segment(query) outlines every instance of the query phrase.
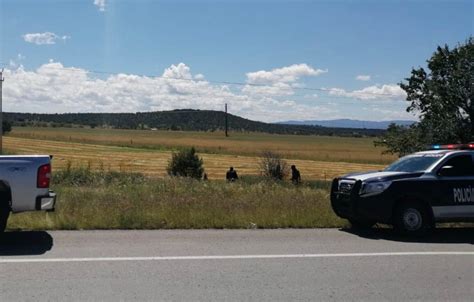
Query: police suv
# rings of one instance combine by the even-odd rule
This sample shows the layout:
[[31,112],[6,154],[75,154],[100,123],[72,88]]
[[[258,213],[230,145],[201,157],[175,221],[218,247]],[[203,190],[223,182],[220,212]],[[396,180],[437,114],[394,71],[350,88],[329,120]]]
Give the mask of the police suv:
[[401,158],[382,171],[349,174],[333,180],[331,191],[331,204],[334,211],[338,216],[349,220],[354,227],[370,227],[377,223],[391,224],[397,229],[405,233],[419,234],[435,226],[435,222],[474,222],[474,143],[458,145],[434,145],[432,150],[415,153]]

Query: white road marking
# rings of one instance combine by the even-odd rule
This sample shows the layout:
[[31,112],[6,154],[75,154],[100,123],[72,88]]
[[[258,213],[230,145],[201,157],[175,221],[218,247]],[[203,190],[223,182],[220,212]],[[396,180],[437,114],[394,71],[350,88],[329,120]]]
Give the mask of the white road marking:
[[79,258],[15,258],[11,259],[5,258],[0,258],[0,264],[5,263],[37,263],[60,262],[92,262],[135,261],[163,261],[216,260],[242,260],[265,259],[282,259],[305,258],[332,258],[355,257],[369,257],[392,256],[474,256],[474,252],[449,251],[445,252],[425,251],[427,252],[399,252],[365,253],[338,253],[316,254],[304,254],[258,255],[219,255],[197,256],[163,256],[141,257],[101,257]]

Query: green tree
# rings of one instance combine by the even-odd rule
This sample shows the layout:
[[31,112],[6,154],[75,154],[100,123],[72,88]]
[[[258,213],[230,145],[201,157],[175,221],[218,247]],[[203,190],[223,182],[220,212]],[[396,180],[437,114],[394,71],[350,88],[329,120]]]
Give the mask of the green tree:
[[375,141],[375,146],[381,146],[389,148],[383,153],[389,153],[398,154],[399,156],[403,156],[426,148],[426,144],[423,139],[422,134],[418,125],[413,125],[408,127],[394,124],[390,124],[388,128],[386,133],[381,140]]
[[199,158],[194,147],[188,149],[184,149],[178,152],[173,152],[172,157],[167,167],[167,171],[170,176],[189,177],[198,179],[202,178],[204,172],[203,163],[203,159]]
[[404,82],[400,83],[400,87],[407,93],[407,101],[411,103],[406,110],[420,117],[420,122],[410,127],[391,126],[381,140],[377,141],[376,145],[387,147],[387,152],[396,153],[402,155],[422,149],[431,144],[464,143],[474,141],[474,108],[472,102],[474,98],[474,38],[470,37],[464,44],[460,44],[451,50],[447,45],[439,47],[427,62],[428,72],[424,68],[412,69],[410,77]]

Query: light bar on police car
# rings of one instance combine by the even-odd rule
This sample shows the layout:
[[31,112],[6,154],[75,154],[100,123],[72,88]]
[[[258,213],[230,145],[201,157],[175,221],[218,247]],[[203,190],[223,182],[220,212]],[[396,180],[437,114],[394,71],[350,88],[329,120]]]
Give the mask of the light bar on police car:
[[474,143],[468,143],[466,144],[451,144],[439,145],[441,144],[432,145],[430,149],[433,150],[467,150],[465,149],[472,150],[470,149],[474,150]]

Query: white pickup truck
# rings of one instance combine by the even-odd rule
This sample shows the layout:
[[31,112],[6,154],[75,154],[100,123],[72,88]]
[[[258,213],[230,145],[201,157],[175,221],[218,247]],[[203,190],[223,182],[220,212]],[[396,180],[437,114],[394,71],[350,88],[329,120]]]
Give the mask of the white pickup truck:
[[54,211],[56,200],[56,194],[49,189],[51,177],[51,157],[47,155],[17,155],[13,156],[0,156],[0,232],[4,232],[10,212],[18,213],[18,212],[47,210],[48,211]]

